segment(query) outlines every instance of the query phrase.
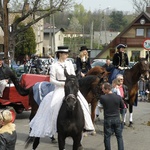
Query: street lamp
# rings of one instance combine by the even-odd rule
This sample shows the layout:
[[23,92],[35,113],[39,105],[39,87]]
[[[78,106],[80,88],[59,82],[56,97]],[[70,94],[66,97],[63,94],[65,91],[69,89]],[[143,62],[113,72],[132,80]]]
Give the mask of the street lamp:
[[[101,33],[103,32],[101,32],[103,29],[104,27],[105,35],[105,44],[107,44],[107,40],[106,29],[106,23],[104,11],[109,9],[110,7],[109,5],[108,7],[102,10],[102,18],[100,28],[99,42],[99,46],[100,46],[101,42]],[[100,47],[98,47],[98,48],[99,48]]]

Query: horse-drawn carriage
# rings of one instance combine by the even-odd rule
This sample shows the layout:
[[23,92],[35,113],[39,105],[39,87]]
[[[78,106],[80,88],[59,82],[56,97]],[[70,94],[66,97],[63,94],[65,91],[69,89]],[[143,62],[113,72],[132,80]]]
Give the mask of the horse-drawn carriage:
[[[0,97],[0,107],[3,108],[11,107],[15,109],[14,110],[18,113],[22,113],[25,110],[26,111],[30,110],[31,107],[30,107],[28,95],[22,96],[17,89],[13,83],[10,83],[9,85],[8,83],[3,93],[3,97]],[[50,80],[48,75],[44,75],[40,76],[42,75],[24,74],[22,76],[19,84],[24,88],[27,89],[34,85],[35,83],[43,81],[48,81]]]

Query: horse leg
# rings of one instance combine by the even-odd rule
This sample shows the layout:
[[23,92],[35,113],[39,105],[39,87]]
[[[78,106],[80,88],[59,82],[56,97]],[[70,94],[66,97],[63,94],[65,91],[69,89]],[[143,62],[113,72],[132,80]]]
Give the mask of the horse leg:
[[97,102],[95,101],[91,103],[91,117],[93,124],[95,120],[95,112],[97,104]]
[[58,140],[59,150],[65,150],[65,137],[63,135],[59,134],[58,135]]
[[[91,103],[91,118],[94,125],[95,117],[95,112],[97,104],[97,101],[95,101]],[[96,133],[96,131],[94,131],[90,134],[93,135],[97,134]]]
[[132,114],[133,110],[133,105],[129,104],[129,127],[132,127],[133,123],[133,112]]
[[73,150],[83,150],[83,148],[81,142],[82,137],[82,133],[81,133],[78,135],[73,137]]
[[36,149],[38,146],[40,142],[40,138],[39,137],[35,137],[34,140],[33,145],[32,146],[33,150],[37,150]]

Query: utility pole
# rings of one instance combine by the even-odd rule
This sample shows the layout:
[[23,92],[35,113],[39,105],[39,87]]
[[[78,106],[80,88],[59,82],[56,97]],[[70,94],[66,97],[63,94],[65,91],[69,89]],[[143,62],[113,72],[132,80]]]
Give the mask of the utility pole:
[[4,25],[3,23],[4,27],[4,53],[5,63],[9,64],[8,57],[9,42],[9,38],[8,23],[8,9],[7,4],[8,6],[8,0],[3,0],[4,15],[3,18],[4,16]]
[[91,37],[90,49],[93,49],[93,23],[94,25],[93,20],[91,24],[91,29],[90,33]]

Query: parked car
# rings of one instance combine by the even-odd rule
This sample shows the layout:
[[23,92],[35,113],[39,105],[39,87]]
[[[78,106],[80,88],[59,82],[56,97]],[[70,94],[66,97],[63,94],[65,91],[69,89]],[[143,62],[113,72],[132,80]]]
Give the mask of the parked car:
[[24,65],[17,65],[15,61],[12,61],[11,64],[12,71],[13,69],[16,74],[18,78],[19,77],[24,73]]
[[92,68],[96,66],[101,66],[101,67],[106,63],[102,61],[96,61],[92,63],[91,66]]
[[77,67],[74,59],[72,58],[67,58],[67,60],[72,62],[74,67],[75,72],[77,69]]

